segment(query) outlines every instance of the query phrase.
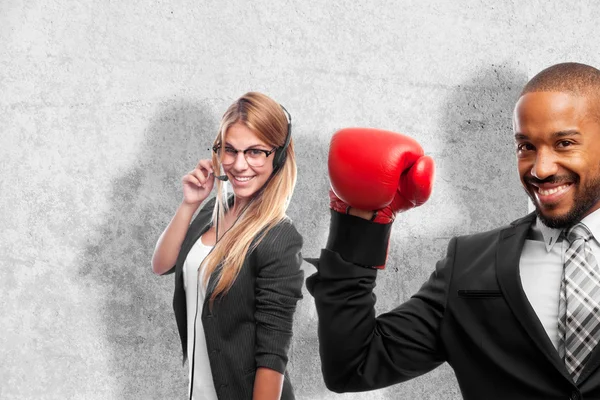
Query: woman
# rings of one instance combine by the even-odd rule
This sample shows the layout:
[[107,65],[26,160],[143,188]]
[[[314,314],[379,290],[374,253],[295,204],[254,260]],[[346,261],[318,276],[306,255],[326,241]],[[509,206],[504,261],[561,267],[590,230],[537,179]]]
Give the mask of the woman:
[[[297,301],[302,298],[301,289],[304,273],[300,270],[302,238],[285,214],[296,180],[296,165],[291,134],[291,122],[280,105],[265,95],[252,92],[244,95],[229,107],[223,116],[218,134],[214,142],[212,160],[201,160],[193,171],[183,177],[183,200],[173,218],[159,239],[152,260],[154,272],[158,274],[175,273],[175,291],[173,303],[184,355],[189,361],[190,399],[294,399],[292,388],[285,370],[292,331],[292,321]],[[217,196],[206,203],[191,223],[192,216],[212,191],[215,180]],[[231,184],[234,195],[228,198],[224,191],[227,179]]]

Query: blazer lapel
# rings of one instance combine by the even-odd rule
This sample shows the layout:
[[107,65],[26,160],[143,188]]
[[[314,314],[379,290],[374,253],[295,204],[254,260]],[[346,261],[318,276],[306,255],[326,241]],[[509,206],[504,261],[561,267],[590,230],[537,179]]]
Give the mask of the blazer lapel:
[[535,214],[531,214],[516,222],[510,227],[501,231],[496,256],[498,282],[509,306],[517,319],[539,349],[547,358],[567,379],[572,379],[567,371],[563,361],[559,358],[558,353],[554,347],[526,296],[523,290],[519,270],[520,255],[523,249],[527,234],[535,218]]
[[596,345],[592,352],[590,357],[586,363],[584,368],[581,374],[578,379],[577,384],[579,385],[586,379],[590,376],[593,371],[597,369],[600,365],[600,345]]

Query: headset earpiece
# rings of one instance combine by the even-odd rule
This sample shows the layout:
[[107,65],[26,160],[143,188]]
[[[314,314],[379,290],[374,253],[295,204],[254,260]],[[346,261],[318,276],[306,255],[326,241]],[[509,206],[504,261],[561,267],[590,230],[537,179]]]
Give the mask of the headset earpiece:
[[287,155],[287,149],[289,145],[291,140],[291,136],[292,122],[291,116],[288,111],[284,107],[280,105],[286,115],[288,121],[286,138],[283,146],[276,149],[274,154],[273,163],[274,172],[281,168],[285,162]]

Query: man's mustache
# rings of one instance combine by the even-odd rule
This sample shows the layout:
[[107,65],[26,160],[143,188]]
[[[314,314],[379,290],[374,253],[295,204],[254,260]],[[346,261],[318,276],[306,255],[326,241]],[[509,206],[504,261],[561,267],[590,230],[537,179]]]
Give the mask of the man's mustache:
[[577,183],[579,179],[576,174],[569,174],[571,175],[557,176],[553,175],[548,177],[544,179],[539,179],[533,176],[528,175],[523,177],[524,182],[530,184],[538,185],[545,184],[550,184],[573,183]]

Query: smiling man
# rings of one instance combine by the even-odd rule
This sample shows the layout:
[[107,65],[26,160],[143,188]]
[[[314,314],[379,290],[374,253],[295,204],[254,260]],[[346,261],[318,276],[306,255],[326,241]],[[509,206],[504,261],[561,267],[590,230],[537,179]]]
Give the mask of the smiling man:
[[[365,391],[396,384],[425,373],[447,361],[453,368],[465,399],[600,399],[600,271],[597,261],[600,255],[600,70],[578,63],[563,63],[545,69],[528,82],[516,104],[513,118],[518,168],[523,187],[535,205],[536,212],[496,230],[451,239],[446,257],[439,261],[431,277],[413,297],[386,314],[375,316],[373,291],[378,267],[385,263],[390,232],[395,213],[405,211],[428,200],[433,179],[433,165],[414,140],[401,135],[369,130],[342,130],[332,137],[328,166],[333,190],[330,194],[331,220],[329,240],[319,259],[314,261],[318,271],[306,281],[319,315],[319,338],[323,377],[328,387],[336,392]],[[359,175],[351,171],[358,164]]]
[[536,206],[537,215],[546,226],[554,228],[569,227],[600,207],[600,78],[596,69],[580,64],[567,63],[551,67],[532,79],[525,87],[515,109],[514,127],[520,176],[526,191]]

